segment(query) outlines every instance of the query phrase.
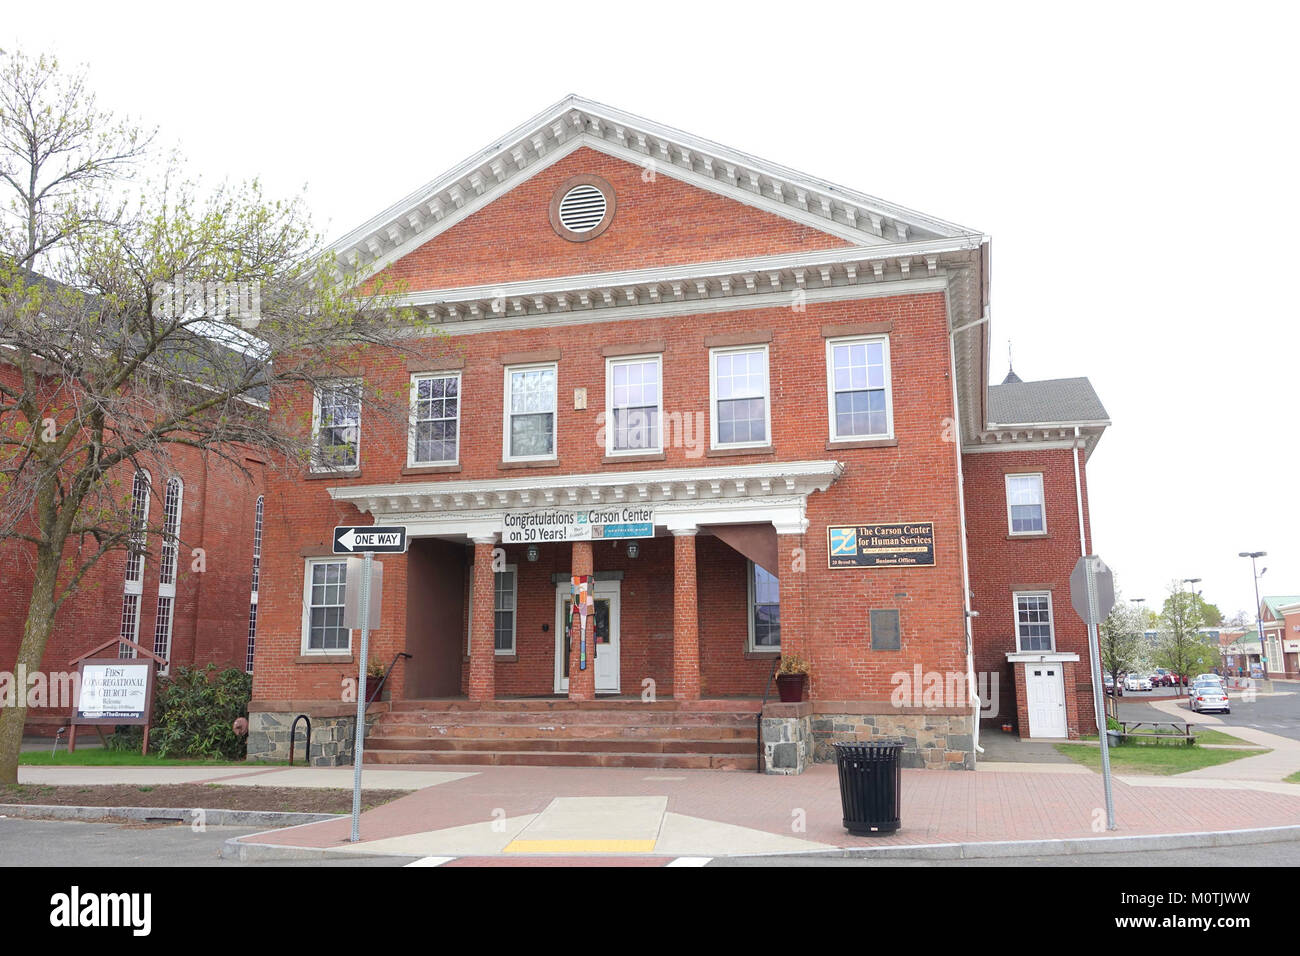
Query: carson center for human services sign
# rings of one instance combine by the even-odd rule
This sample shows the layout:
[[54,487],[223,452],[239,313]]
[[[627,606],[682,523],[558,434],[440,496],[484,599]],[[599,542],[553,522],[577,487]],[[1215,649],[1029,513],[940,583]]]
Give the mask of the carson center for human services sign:
[[828,564],[831,569],[858,568],[935,566],[933,522],[898,522],[885,524],[870,524],[828,527]]
[[579,541],[598,539],[633,538],[648,538],[654,536],[654,517],[652,508],[645,506],[623,506],[619,507],[582,509],[557,509],[511,512],[504,513],[502,539],[504,544],[518,544]]

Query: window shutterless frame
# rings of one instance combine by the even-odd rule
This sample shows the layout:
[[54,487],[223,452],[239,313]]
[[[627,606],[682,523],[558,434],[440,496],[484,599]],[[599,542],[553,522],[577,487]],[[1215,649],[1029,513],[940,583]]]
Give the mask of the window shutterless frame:
[[[301,651],[302,655],[321,654],[351,654],[352,644],[352,634],[350,629],[346,629],[347,643],[342,647],[311,647],[312,611],[318,608],[337,609],[337,620],[341,622],[345,602],[346,560],[343,556],[335,557],[309,558],[304,561],[304,583]],[[319,584],[322,588],[335,590],[321,593],[321,603],[313,603],[314,570],[317,566],[340,565],[341,569],[334,582],[326,580]],[[330,630],[338,630],[339,626],[326,623],[325,627]]]
[[[607,359],[605,381],[605,450],[608,457],[663,452],[663,371],[662,354],[645,354],[636,356],[622,356]],[[631,426],[626,431],[644,439],[644,444],[618,448],[621,432],[618,411],[653,415],[653,421]],[[646,368],[652,366],[654,370],[654,382],[644,382]],[[618,381],[622,375],[627,375],[627,381]],[[632,382],[633,376],[641,379]],[[621,405],[616,399],[623,399]]]
[[[770,355],[768,344],[737,347],[713,348],[709,353],[710,419],[710,448],[726,448],[765,447],[772,445],[771,424]],[[760,420],[757,415],[750,414],[743,418],[732,417],[729,421],[719,415],[719,402],[737,403],[743,401],[762,401],[762,438],[752,438],[753,428]],[[734,434],[743,423],[747,434],[742,440],[735,440]],[[753,363],[756,356],[761,356],[762,372],[756,375]],[[721,432],[731,430],[730,440],[724,440]],[[726,366],[720,382],[719,369],[721,364]],[[743,366],[736,365],[737,360],[745,362]],[[729,410],[732,414],[740,409]],[[747,411],[753,413],[752,405]]]
[[[779,581],[750,560],[747,567],[748,598],[747,602],[748,618],[748,637],[747,650],[751,652],[779,652],[781,648],[780,639]],[[777,611],[775,623],[776,627],[777,644],[759,644],[756,639],[757,635],[756,612],[759,607],[775,607]],[[757,585],[760,572],[764,575],[765,586],[769,588],[777,588],[776,595],[759,595]],[[777,600],[760,600],[760,597],[773,597]]]
[[[1041,535],[1047,533],[1044,489],[1042,473],[1017,473],[1004,475],[1007,512],[1007,527],[1009,535]],[[1039,510],[1039,527],[1019,530],[1015,529],[1015,518],[1014,507],[1026,508],[1036,504]],[[1037,501],[1017,498],[1013,495],[1013,488],[1036,490]]]
[[[408,432],[407,467],[459,464],[459,449],[462,391],[461,373],[457,372],[415,373],[410,378],[411,396]],[[429,438],[430,443],[441,443],[444,448],[454,442],[455,451],[450,457],[434,458],[419,458],[420,447],[419,430],[421,423],[431,424],[434,432],[442,431],[442,438]],[[420,395],[420,389],[423,382],[430,382],[431,394],[423,399]],[[421,417],[422,406],[426,403],[431,406],[432,416]],[[436,382],[440,382],[442,394],[436,396],[431,393],[439,388]],[[455,438],[447,438],[450,433]]]
[[[826,339],[827,392],[829,440],[833,442],[879,439],[888,440],[894,438],[891,365],[888,335],[873,335]],[[837,368],[837,348],[848,360]],[[881,362],[871,361],[878,347]],[[844,397],[847,407],[842,409],[838,397]],[[883,396],[883,402],[877,404],[875,395]],[[842,421],[849,425],[843,432],[840,428]]]
[[[494,651],[495,656],[513,656],[516,652],[517,621],[518,607],[517,597],[518,591],[518,572],[516,564],[507,564],[504,572],[494,572],[494,581],[493,585],[494,601],[493,631]],[[497,615],[508,611],[511,615],[510,647],[506,649],[495,647],[497,630]],[[471,645],[473,621],[473,590],[472,581],[468,591],[465,642],[465,656],[470,656],[472,649]],[[507,593],[499,586],[503,573],[511,574],[511,587]],[[501,608],[502,598],[509,593],[510,608]]]
[[[312,451],[311,471],[315,472],[354,471],[360,469],[361,407],[360,395],[362,384],[360,379],[339,379],[321,385],[313,394]],[[334,424],[337,420],[331,411],[330,423],[323,427],[334,429],[352,429],[352,461],[340,464],[329,463],[322,460],[321,451],[322,427],[322,392],[329,392],[331,409],[338,407],[340,403],[336,400],[336,392],[340,389],[353,389],[356,405],[355,422],[343,425]],[[336,445],[331,447],[347,447],[347,445]]]
[[[1051,591],[1013,591],[1013,617],[1016,640],[1016,648],[1018,652],[1055,652],[1054,617]],[[1021,627],[1039,627],[1047,626],[1048,647],[1024,647],[1024,640],[1026,636]],[[1027,619],[1022,621],[1022,598],[1026,601],[1025,613]],[[1045,612],[1046,620],[1041,619]]]
[[[529,365],[507,366],[504,373],[503,408],[503,460],[509,462],[532,461],[551,461],[556,459],[558,444],[558,364],[553,362]],[[528,416],[541,416],[547,414],[551,415],[550,432],[550,448],[548,452],[535,454],[512,454],[512,419]],[[549,408],[541,408],[513,410],[514,385],[520,385],[522,395],[527,393],[527,380],[522,377],[532,373],[543,373],[550,372]],[[538,391],[537,396],[546,404],[544,394]],[[528,404],[525,399],[521,404]]]

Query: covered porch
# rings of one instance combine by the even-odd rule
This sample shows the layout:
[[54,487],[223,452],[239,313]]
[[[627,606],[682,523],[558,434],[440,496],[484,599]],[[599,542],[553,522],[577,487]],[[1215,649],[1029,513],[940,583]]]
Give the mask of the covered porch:
[[[806,655],[799,562],[804,554],[806,495],[828,488],[843,468],[834,460],[725,468],[712,467],[493,481],[436,481],[379,487],[331,489],[331,494],[373,515],[377,523],[405,523],[412,540],[405,567],[405,651],[411,654],[393,688],[393,700],[483,703],[520,701],[661,703],[681,711],[710,700],[755,713],[781,652]],[[640,537],[604,537],[600,527],[576,541],[520,532],[518,516],[551,511],[612,515],[629,508],[652,516]],[[588,579],[594,605],[584,624],[569,612],[575,577]]]

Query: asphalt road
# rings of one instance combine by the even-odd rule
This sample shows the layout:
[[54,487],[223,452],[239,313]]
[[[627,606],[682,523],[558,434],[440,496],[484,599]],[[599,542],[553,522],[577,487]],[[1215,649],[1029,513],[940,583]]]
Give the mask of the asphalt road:
[[[182,825],[126,825],[0,818],[0,837],[4,866],[174,866],[183,867],[300,866],[325,867],[354,866],[399,867],[413,861],[413,857],[365,857],[352,860],[314,860],[243,863],[219,859],[220,846],[226,839],[255,832],[254,828],[210,827],[199,834]],[[717,867],[794,866],[827,867],[935,866],[950,867],[1005,867],[1009,866],[1088,867],[1120,865],[1149,867],[1250,866],[1300,866],[1300,841],[1228,847],[1063,856],[1039,856],[962,860],[874,860],[816,856],[800,857],[793,856],[717,858],[707,865]]]
[[245,866],[400,866],[411,861],[405,858],[368,857],[351,860],[311,860],[245,864],[220,859],[220,846],[228,839],[256,832],[262,828],[208,827],[202,832],[194,832],[187,825],[165,824],[118,824],[0,818],[0,842],[4,866],[177,866],[181,867],[208,866],[236,867]]
[[[1300,684],[1276,682],[1274,695],[1257,695],[1253,701],[1247,700],[1240,691],[1229,690],[1233,711],[1229,714],[1207,714],[1221,719],[1225,725],[1250,727],[1300,741]],[[1126,692],[1120,700],[1121,719],[1136,720],[1169,720],[1168,716],[1144,704],[1154,699],[1171,699],[1168,691]],[[1185,692],[1174,696],[1179,702],[1180,718],[1196,722],[1199,715],[1190,711]]]

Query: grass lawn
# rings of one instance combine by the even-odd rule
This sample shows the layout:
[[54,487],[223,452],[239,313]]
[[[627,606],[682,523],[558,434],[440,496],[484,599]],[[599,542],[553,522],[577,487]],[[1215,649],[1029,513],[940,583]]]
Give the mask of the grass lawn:
[[1285,778],[1284,777],[1284,782],[1292,783],[1296,784],[1300,784],[1300,771],[1295,773]]
[[178,758],[162,758],[153,754],[143,755],[137,751],[119,751],[100,748],[88,748],[69,753],[61,747],[53,757],[48,751],[25,751],[20,754],[19,763],[23,766],[134,766],[154,767],[165,766],[236,766],[287,765],[287,762],[269,763],[222,760],[201,760]]
[[[1155,744],[1128,743],[1108,749],[1112,771],[1141,774],[1174,775],[1197,769],[1219,765],[1268,752],[1264,750],[1211,750],[1194,746]],[[1087,744],[1056,744],[1054,749],[1079,763],[1099,771],[1101,767],[1101,748]]]

